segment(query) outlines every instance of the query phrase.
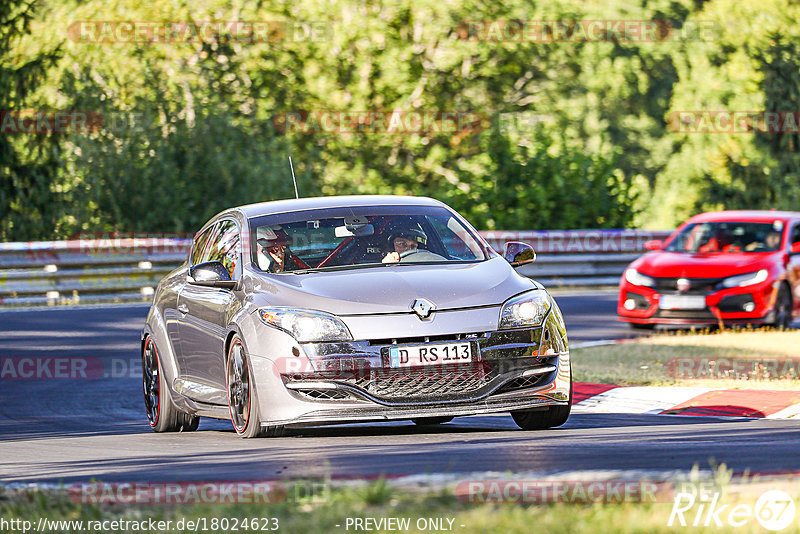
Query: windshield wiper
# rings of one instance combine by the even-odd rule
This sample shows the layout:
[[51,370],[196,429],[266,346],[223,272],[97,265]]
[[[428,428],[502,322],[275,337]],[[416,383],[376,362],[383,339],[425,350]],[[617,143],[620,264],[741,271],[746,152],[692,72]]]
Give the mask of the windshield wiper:
[[383,266],[388,264],[378,263],[368,263],[366,264],[345,265],[317,268],[301,269],[290,271],[293,274],[305,274],[319,272],[325,272],[338,271]]

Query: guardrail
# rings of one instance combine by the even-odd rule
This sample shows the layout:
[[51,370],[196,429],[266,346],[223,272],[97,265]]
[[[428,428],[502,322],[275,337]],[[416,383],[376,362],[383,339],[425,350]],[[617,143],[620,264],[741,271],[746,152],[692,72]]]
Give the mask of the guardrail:
[[547,287],[604,286],[616,286],[626,266],[635,259],[645,252],[644,245],[646,241],[655,239],[664,240],[672,231],[625,230],[511,231],[482,231],[482,235],[495,250],[502,252],[505,243],[511,241],[527,242],[533,246],[537,253],[536,262],[518,268],[519,273],[535,279]]
[[[146,301],[150,299],[159,280],[186,259],[191,243],[190,239],[179,237],[134,237],[82,239],[63,241],[0,243],[0,306],[20,305]],[[644,251],[643,244],[650,239],[664,239],[669,231],[652,232],[637,230],[574,230],[570,231],[486,231],[481,233],[495,250],[502,252],[505,242],[520,241],[531,243],[537,252],[537,262],[518,268],[521,274],[534,278],[547,286],[603,286],[616,285],[626,265]]]

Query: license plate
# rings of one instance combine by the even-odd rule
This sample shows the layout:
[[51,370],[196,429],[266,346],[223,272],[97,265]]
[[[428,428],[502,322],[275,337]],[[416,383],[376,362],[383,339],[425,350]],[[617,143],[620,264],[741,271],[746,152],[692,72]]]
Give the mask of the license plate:
[[431,344],[416,346],[389,347],[390,368],[453,364],[469,362],[473,360],[472,344],[467,342]]
[[660,299],[659,306],[661,309],[678,310],[700,310],[706,308],[706,301],[705,296],[681,295],[662,295]]

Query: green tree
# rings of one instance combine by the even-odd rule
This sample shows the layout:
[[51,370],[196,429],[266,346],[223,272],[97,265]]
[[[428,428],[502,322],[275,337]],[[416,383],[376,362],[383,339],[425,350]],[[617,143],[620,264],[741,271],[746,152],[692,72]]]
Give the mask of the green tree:
[[[0,132],[0,240],[15,240],[51,236],[65,206],[64,199],[57,196],[55,181],[60,155],[58,142],[52,136],[45,133],[36,134]],[[31,99],[32,94],[46,81],[45,74],[48,67],[59,55],[58,49],[36,52],[28,55],[20,53],[16,48],[22,38],[30,33],[30,25],[34,15],[35,1],[5,0],[0,5],[0,112],[8,129],[14,130],[9,120],[14,121],[26,105],[36,101]]]

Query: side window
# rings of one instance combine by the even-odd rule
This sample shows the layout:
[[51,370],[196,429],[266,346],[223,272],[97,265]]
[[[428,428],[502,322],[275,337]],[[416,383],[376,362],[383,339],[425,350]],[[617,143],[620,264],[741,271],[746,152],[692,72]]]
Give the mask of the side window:
[[206,251],[203,255],[203,261],[217,261],[221,262],[229,273],[232,279],[237,279],[240,269],[241,247],[240,235],[238,227],[234,221],[230,220],[223,220],[216,226]]
[[796,243],[800,242],[800,223],[797,223],[792,230],[790,245]]
[[213,231],[219,226],[217,225],[212,225],[196,238],[193,244],[191,260],[191,264],[192,266],[202,262],[204,255],[203,253],[205,248],[206,248]]

